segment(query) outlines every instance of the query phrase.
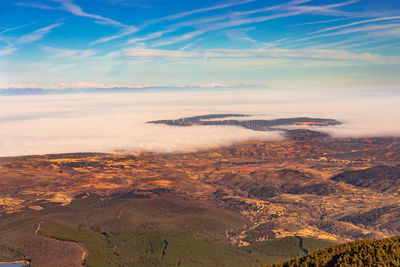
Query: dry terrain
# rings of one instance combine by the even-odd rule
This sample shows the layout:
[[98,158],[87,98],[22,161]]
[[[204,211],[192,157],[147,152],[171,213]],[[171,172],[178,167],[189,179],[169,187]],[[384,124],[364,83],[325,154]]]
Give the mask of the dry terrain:
[[[352,170],[361,170],[380,165],[397,166],[400,162],[399,138],[332,139],[326,138],[311,138],[313,139],[266,142],[254,141],[217,149],[192,153],[146,154],[135,155],[73,154],[0,158],[0,207],[3,214],[17,213],[26,210],[40,210],[56,205],[67,205],[75,198],[91,195],[97,195],[103,198],[126,192],[139,195],[148,195],[152,192],[163,190],[183,198],[201,202],[207,205],[239,212],[252,222],[239,231],[226,233],[232,243],[248,244],[258,240],[270,239],[296,235],[343,242],[360,238],[380,238],[400,234],[398,219],[400,212],[397,208],[400,202],[398,195],[399,187],[395,182],[390,190],[381,190],[373,185],[363,187],[330,178]],[[388,210],[366,224],[352,222],[346,218],[383,208]]]

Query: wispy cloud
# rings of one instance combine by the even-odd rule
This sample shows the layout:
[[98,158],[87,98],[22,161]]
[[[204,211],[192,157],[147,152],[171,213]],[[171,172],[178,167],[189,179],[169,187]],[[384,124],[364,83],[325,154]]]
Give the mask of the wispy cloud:
[[58,48],[47,46],[42,46],[41,49],[46,53],[53,59],[63,59],[72,60],[82,60],[89,57],[96,55],[98,51],[91,49],[85,49],[87,50],[79,49],[74,49]]
[[[124,55],[131,58],[142,59],[222,59],[259,59],[278,58],[297,59],[320,60],[335,60],[352,61],[357,60],[375,62],[380,62],[388,59],[377,54],[363,53],[353,53],[343,50],[315,49],[278,49],[280,48],[268,49],[263,48],[257,49],[211,49],[203,51],[187,51],[165,50],[140,48],[124,49]],[[399,61],[399,58],[392,58],[395,60]]]
[[371,19],[359,21],[342,25],[325,28],[321,30],[311,33],[312,34],[320,33],[324,32],[331,31],[344,28],[350,27],[358,25],[363,24],[374,22],[378,22],[392,20],[399,20],[400,18],[400,16],[394,16],[390,17],[384,17]]
[[174,31],[174,29],[166,29],[168,30],[164,30],[151,33],[141,37],[131,38],[133,39],[128,40],[127,44],[132,44],[136,43],[150,40],[155,39],[161,37],[165,34]]
[[265,12],[281,9],[283,10],[302,4],[307,3],[313,1],[311,0],[294,0],[281,4],[275,5],[257,9],[245,11],[239,11],[232,13],[235,15],[243,16],[244,15],[248,15]]
[[[305,45],[304,41],[305,42],[312,40],[333,37],[352,34],[351,38],[346,39],[339,42],[332,42],[321,45],[326,47],[330,46],[334,46],[338,44],[348,43],[355,42],[360,42],[367,39],[379,37],[385,37],[393,39],[398,39],[398,33],[400,29],[400,24],[372,24],[374,25],[369,25],[349,28],[331,32],[327,33],[316,34],[312,36],[291,40],[286,41],[286,44],[290,44]],[[362,43],[359,44],[362,46]]]
[[[195,31],[179,36],[172,37],[168,40],[161,41],[153,45],[155,47],[177,43],[188,40],[208,32],[229,28],[263,22],[276,19],[300,15],[308,13],[329,15],[332,16],[337,16],[341,15],[341,11],[336,10],[336,8],[354,4],[360,0],[353,0],[322,6],[308,6],[300,5],[311,1],[309,0],[294,0],[286,3],[273,6],[265,7],[265,8],[236,12],[234,14],[220,15],[214,17],[198,19],[172,25],[171,28],[176,30],[177,28],[185,26],[193,26],[197,28]],[[285,12],[279,12],[275,14],[250,17],[245,17],[251,14],[261,13],[274,10],[280,10],[281,8]]]
[[238,28],[240,29],[235,29],[225,30],[224,33],[227,37],[233,40],[238,41],[242,41],[252,43],[256,43],[258,42],[248,36],[248,33],[249,31],[255,29],[253,28]]
[[[149,34],[147,40],[154,39],[160,37],[166,33],[176,31],[182,27],[194,26],[199,27],[199,25],[206,25],[203,29],[172,37],[170,39],[157,42],[152,47],[157,47],[187,41],[199,36],[206,32],[224,28],[225,27],[213,27],[211,23],[224,20],[242,16],[247,15],[264,12],[291,7],[295,5],[306,3],[312,0],[293,0],[286,3],[249,11],[235,12],[231,14],[226,14],[192,20],[176,23],[170,26],[168,30],[158,32],[155,34]],[[147,22],[144,26],[167,20],[174,20],[198,13],[206,12],[233,6],[246,4],[255,1],[253,0],[247,0],[245,1],[238,1],[209,7],[180,13],[155,20]],[[136,41],[134,38],[131,43]]]
[[[152,45],[155,47],[179,43],[180,42],[190,40],[201,35],[205,33],[223,29],[231,28],[237,26],[242,26],[250,24],[276,19],[285,17],[289,17],[295,15],[300,14],[300,12],[291,12],[289,13],[281,13],[272,15],[253,18],[241,19],[235,19],[228,21],[219,22],[200,25],[196,26],[201,29],[199,29],[185,34],[172,37],[166,40],[161,41]],[[189,22],[185,24],[190,24],[193,22]]]
[[9,39],[10,38],[7,38],[3,36],[0,35],[0,41],[3,42],[4,42],[8,45],[6,46],[12,47],[13,45]]
[[193,38],[201,35],[208,31],[206,30],[198,30],[196,31],[195,31],[180,35],[172,37],[170,39],[163,41],[158,42],[153,44],[152,46],[154,47],[158,47],[172,44],[179,43],[184,41],[193,39]]
[[11,39],[13,38],[10,38],[3,36],[5,33],[16,30],[35,24],[37,22],[31,22],[33,23],[29,23],[13,27],[9,28],[1,27],[0,28],[4,30],[0,31],[0,41],[2,41],[6,43],[7,45],[8,46],[0,50],[0,56],[4,56],[13,54],[16,50],[19,50],[15,47],[14,46],[13,42]]
[[51,6],[41,3],[19,3],[19,5],[29,6],[31,7],[43,9],[63,10],[68,12],[74,15],[84,17],[91,18],[110,25],[121,27],[128,26],[124,24],[117,21],[100,15],[88,13],[84,11],[83,10],[80,6],[76,5],[73,0],[48,0],[48,2],[52,2],[57,3],[60,5],[58,6]]
[[[200,29],[187,33],[174,36],[166,40],[159,41],[152,44],[153,47],[157,47],[162,46],[179,43],[185,41],[190,40],[207,32],[232,27],[246,23],[250,23],[257,22],[250,19],[239,19],[233,20],[232,17],[242,17],[245,15],[270,11],[282,8],[286,8],[311,1],[312,0],[294,0],[286,3],[255,10],[239,12],[235,12],[232,14],[226,14],[191,20],[173,24],[166,30],[149,34],[143,38],[134,38],[127,42],[130,44],[139,41],[146,41],[158,38],[162,36],[166,33],[177,31],[180,28],[193,26],[202,28]],[[301,12],[296,12],[292,13],[285,13],[262,17],[263,21],[298,14]],[[199,12],[203,12],[220,8],[226,5],[220,5],[215,7],[196,10]],[[171,20],[179,17],[183,14],[179,13],[179,14],[170,16]],[[231,19],[231,21],[214,23],[213,22],[226,20],[224,19]],[[189,12],[185,12],[186,15]]]
[[366,32],[379,31],[385,29],[393,28],[398,29],[400,26],[400,24],[384,24],[382,25],[372,25],[357,27],[352,28],[348,29],[345,29],[338,31],[330,33],[322,34],[315,35],[309,38],[315,39],[313,38],[316,38],[327,37],[341,35],[349,34],[353,33]]
[[284,10],[290,7],[300,4],[309,2],[312,0],[295,0],[282,4],[255,9],[244,11],[236,11],[232,13],[223,14],[221,15],[217,15],[190,20],[176,23],[169,27],[177,29],[183,27],[193,26],[198,27],[202,25],[211,25],[211,23],[220,21],[228,20],[232,21],[232,20],[245,18],[249,15],[260,13],[265,13],[269,11],[279,10],[280,9]]
[[[280,69],[298,69],[300,74],[292,75],[297,79],[326,74],[307,74],[304,65],[310,70],[336,67],[331,73],[338,72],[341,66],[364,66],[358,73],[371,71],[373,64],[398,63],[398,50],[392,49],[384,52],[386,56],[377,54],[371,49],[384,45],[396,44],[400,38],[400,19],[395,10],[368,11],[360,0],[321,1],[305,0],[262,1],[258,0],[224,0],[190,3],[180,6],[175,15],[170,13],[180,2],[176,0],[154,7],[156,0],[124,0],[128,4],[133,2],[150,3],[154,10],[145,10],[132,6],[110,5],[108,0],[98,2],[78,0],[17,0],[25,3],[19,4],[39,9],[16,7],[25,11],[38,11],[38,25],[26,24],[11,28],[0,28],[0,55],[10,55],[17,50],[30,51],[29,43],[42,39],[38,42],[43,57],[28,57],[20,61],[11,56],[0,62],[0,70],[7,76],[21,76],[16,81],[39,82],[44,77],[52,82],[84,80],[80,77],[95,77],[100,82],[126,81],[146,84],[156,80],[171,82],[191,80],[195,83],[228,82],[230,78],[238,82],[252,83],[251,79],[283,79],[284,74],[267,78],[264,73],[273,73]],[[209,76],[227,77],[227,80],[204,81]],[[68,19],[53,21],[55,15],[59,17],[68,15]],[[179,75],[187,73],[193,69],[199,70],[197,74]],[[398,81],[394,74],[391,81]],[[299,28],[288,28],[288,26],[299,26]],[[60,27],[62,21],[66,26]],[[22,20],[22,24],[30,21]],[[47,77],[43,73],[50,73]],[[82,21],[86,22],[83,28]]]
[[354,12],[348,12],[339,10],[336,8],[346,6],[360,2],[360,0],[350,0],[348,1],[343,2],[327,5],[316,5],[312,6],[300,5],[296,5],[290,8],[292,10],[302,11],[305,13],[311,13],[322,14],[332,16],[350,16],[350,17],[354,16]]
[[[56,9],[60,9],[56,7],[52,7],[38,2],[30,3],[20,2],[18,3],[17,4],[17,5],[31,7],[43,9],[49,9],[47,10]],[[50,1],[52,0],[48,0]]]
[[2,35],[7,32],[23,28],[37,23],[38,22],[33,22],[29,23],[17,26],[11,28],[7,28],[1,27],[1,28],[5,30],[1,31],[0,30],[0,35]]
[[224,4],[221,4],[208,7],[204,8],[197,9],[189,11],[183,12],[153,20],[151,20],[145,23],[144,26],[146,26],[164,21],[180,19],[191,15],[205,12],[217,10],[239,5],[242,5],[256,1],[254,0],[243,0],[241,1],[235,1]]
[[138,28],[134,26],[128,26],[126,27],[118,33],[117,34],[102,38],[101,38],[89,44],[94,45],[107,42],[112,40],[121,38],[132,34],[138,31]]
[[54,24],[53,24],[43,28],[41,28],[30,33],[26,34],[22,36],[18,39],[17,44],[21,44],[33,42],[41,39],[46,35],[52,32],[53,29],[62,25],[64,23],[56,23]]
[[9,55],[13,53],[17,50],[17,48],[11,47],[5,47],[7,48],[0,49],[0,56],[4,56]]
[[340,21],[347,20],[350,18],[337,18],[339,19],[334,19],[318,21],[313,21],[304,23],[300,23],[291,25],[287,25],[291,27],[298,26],[303,26],[308,25],[321,24],[335,22]]
[[183,58],[188,59],[193,58],[200,58],[202,57],[200,53],[196,52],[177,51],[173,50],[148,49],[144,48],[135,48],[131,49],[128,49],[124,50],[124,55],[131,58],[144,59],[181,59]]
[[50,2],[54,2],[60,5],[58,6],[51,6],[40,3],[20,3],[20,5],[28,6],[37,8],[46,9],[53,9],[63,10],[68,12],[76,16],[84,17],[94,19],[99,23],[114,26],[122,29],[120,32],[114,35],[98,39],[91,44],[97,44],[106,42],[126,36],[132,34],[138,30],[136,26],[128,25],[107,17],[101,15],[89,13],[86,12],[72,0],[47,0]]

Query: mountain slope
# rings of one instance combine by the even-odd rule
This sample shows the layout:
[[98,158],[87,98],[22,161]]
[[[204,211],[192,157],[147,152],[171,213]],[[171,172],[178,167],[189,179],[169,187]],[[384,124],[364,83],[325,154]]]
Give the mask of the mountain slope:
[[44,222],[39,233],[42,236],[55,239],[82,243],[90,252],[84,262],[87,266],[202,266],[257,266],[263,262],[274,262],[292,257],[304,255],[308,250],[313,251],[317,248],[329,246],[331,243],[314,239],[298,237],[288,237],[275,240],[259,242],[247,247],[239,247],[227,244],[213,242],[197,238],[190,234],[173,231],[169,231],[152,228],[146,226],[131,230],[119,230],[108,232],[99,232],[88,230],[71,228],[54,223]]
[[376,190],[381,192],[398,193],[400,189],[400,165],[392,166],[381,165],[361,170],[351,171],[346,171],[336,176],[332,177],[332,180],[340,182],[344,182],[358,187],[368,188]]
[[285,262],[269,265],[274,267],[289,266],[400,266],[400,236],[391,238],[380,240],[361,240],[334,246],[316,251],[308,255]]

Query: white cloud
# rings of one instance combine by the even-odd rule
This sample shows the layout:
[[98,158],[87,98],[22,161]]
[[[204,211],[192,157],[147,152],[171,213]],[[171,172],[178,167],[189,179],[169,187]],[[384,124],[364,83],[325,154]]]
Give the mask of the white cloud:
[[2,35],[7,32],[12,31],[26,27],[37,23],[38,22],[31,22],[33,23],[29,23],[22,25],[17,26],[10,28],[1,28],[4,29],[4,30],[0,32],[0,35]]
[[387,39],[397,39],[398,37],[397,33],[400,28],[400,24],[380,24],[378,25],[371,25],[355,27],[332,32],[330,33],[326,33],[318,34],[311,36],[294,40],[286,41],[286,44],[295,44],[300,45],[304,42],[321,38],[336,36],[347,35],[352,34],[356,34],[360,33],[362,35],[353,35],[345,40],[345,42],[349,42],[358,41],[364,40],[373,37],[382,37],[384,36],[389,38]]
[[229,87],[228,85],[219,83],[211,83],[207,84],[205,84],[197,85],[202,88],[206,88],[221,87]]
[[72,14],[78,16],[90,18],[100,21],[107,24],[116,26],[121,27],[128,26],[124,24],[112,19],[95,14],[91,14],[84,11],[83,10],[80,6],[76,5],[73,0],[48,0],[48,2],[54,2],[59,4],[59,6],[50,6],[45,4],[39,3],[19,3],[19,5],[29,6],[31,7],[43,9],[47,9],[54,10],[58,9],[60,10],[64,10],[71,13]]
[[168,45],[182,42],[188,40],[190,40],[207,32],[206,30],[198,30],[196,31],[195,31],[172,37],[167,40],[160,41],[153,44],[151,45],[154,47],[156,47]]
[[312,38],[317,38],[333,36],[342,35],[353,33],[365,32],[380,31],[380,30],[393,28],[398,29],[400,26],[400,24],[385,24],[381,25],[371,25],[358,27],[347,29],[345,29],[331,33],[321,34],[313,36]]
[[[175,24],[169,27],[174,31],[181,27],[186,27],[191,26],[197,28],[194,31],[169,38],[169,39],[158,42],[152,45],[155,47],[178,43],[183,41],[190,40],[205,33],[223,29],[268,21],[283,18],[295,16],[308,13],[322,14],[332,16],[336,16],[343,15],[344,12],[336,10],[335,8],[344,6],[359,2],[359,0],[352,0],[344,2],[322,6],[305,6],[299,4],[310,2],[310,0],[294,0],[283,4],[245,11],[238,11],[228,14],[220,15],[187,21]],[[252,17],[248,17],[248,15],[259,13],[263,13],[274,10],[284,10],[286,11],[270,15],[265,15]],[[346,15],[350,15],[347,12]]]
[[132,44],[136,43],[150,40],[155,39],[161,37],[165,34],[174,31],[174,29],[166,29],[168,30],[164,30],[156,32],[151,33],[141,37],[132,38],[129,40],[128,40],[127,44]]
[[320,33],[324,32],[331,31],[344,28],[351,27],[357,25],[369,23],[373,22],[377,22],[391,20],[396,20],[400,19],[400,16],[394,16],[390,17],[384,17],[371,19],[359,21],[342,25],[325,28],[321,30],[311,33],[312,34]]
[[118,27],[123,29],[120,32],[114,35],[102,38],[91,43],[93,44],[97,44],[106,42],[126,36],[132,34],[138,30],[136,26],[127,25],[118,21],[96,14],[86,13],[79,5],[75,4],[73,0],[47,0],[51,2],[55,2],[60,5],[57,7],[50,6],[39,3],[20,3],[23,5],[43,9],[58,9],[67,11],[76,16],[85,17],[95,19],[99,23]]
[[81,60],[92,56],[97,54],[100,51],[98,51],[91,49],[82,50],[78,49],[69,49],[61,48],[63,49],[47,46],[41,46],[42,51],[47,52],[45,53],[49,54],[52,59],[58,59],[77,60]]
[[294,0],[281,4],[276,5],[247,11],[237,11],[233,13],[233,15],[238,16],[248,15],[270,11],[281,9],[283,10],[294,7],[295,6],[313,1],[311,0]]
[[346,17],[346,18],[333,19],[327,20],[317,21],[313,21],[309,22],[301,23],[290,25],[288,26],[303,26],[307,25],[322,24],[334,22],[339,21],[345,20],[349,20],[350,19]]
[[21,44],[33,42],[41,39],[46,35],[52,32],[53,29],[62,25],[64,24],[62,23],[57,23],[53,24],[43,28],[41,28],[30,33],[26,34],[22,36],[18,39],[17,44]]
[[300,11],[306,13],[313,13],[326,15],[335,16],[350,16],[350,17],[354,16],[354,14],[349,12],[337,10],[336,8],[354,4],[360,2],[360,0],[351,0],[343,2],[328,5],[312,6],[296,6],[290,7],[290,9]]
[[11,47],[5,47],[7,48],[0,49],[0,56],[4,56],[9,55],[13,53],[17,50],[17,48]]
[[129,26],[127,27],[126,27],[118,33],[117,34],[102,38],[97,40],[93,42],[91,42],[91,45],[99,44],[123,37],[130,35],[138,31],[138,28],[134,26]]
[[131,48],[133,49],[128,49],[124,50],[124,55],[132,58],[147,59],[158,59],[162,58],[173,59],[180,59],[184,58],[186,59],[195,58],[199,58],[202,56],[197,52],[188,52],[184,51],[168,50],[151,49],[141,48]]
[[157,152],[188,151],[211,148],[252,139],[265,140],[275,140],[281,138],[277,132],[258,132],[235,127],[174,127],[162,125],[145,124],[146,120],[171,119],[202,114],[219,113],[239,113],[255,115],[254,118],[265,119],[288,117],[306,116],[338,119],[346,124],[341,126],[319,129],[328,132],[335,136],[382,136],[393,135],[400,136],[399,122],[400,112],[399,104],[400,96],[398,92],[336,91],[306,90],[214,90],[195,92],[142,92],[122,94],[88,94],[37,96],[13,96],[0,98],[0,156],[53,153],[80,152],[108,152],[123,151],[130,152],[153,151]]
[[397,57],[387,57],[376,54],[366,53],[353,53],[343,50],[315,49],[278,49],[280,48],[268,49],[263,48],[259,49],[211,49],[203,51],[187,51],[165,50],[140,48],[124,49],[123,54],[131,58],[148,59],[160,59],[162,58],[171,59],[248,59],[285,58],[296,59],[315,59],[338,60],[342,60],[346,61],[353,60],[358,60],[376,62],[381,62],[387,60],[395,61],[400,59]]
[[253,2],[256,0],[243,0],[241,1],[237,1],[229,2],[225,4],[221,4],[199,9],[183,12],[168,16],[146,22],[145,25],[146,26],[164,21],[180,19],[191,15],[215,10],[222,9],[234,6],[241,5]]

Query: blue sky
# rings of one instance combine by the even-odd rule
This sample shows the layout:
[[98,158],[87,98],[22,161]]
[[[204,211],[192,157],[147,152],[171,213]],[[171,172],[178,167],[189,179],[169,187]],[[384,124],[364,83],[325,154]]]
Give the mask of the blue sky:
[[337,1],[319,0],[223,0],[219,1],[133,0],[0,0],[0,88],[42,87],[47,88],[80,87],[229,85],[248,84],[264,85],[269,87],[334,88],[390,88],[398,89],[400,68],[400,0],[341,0]]

